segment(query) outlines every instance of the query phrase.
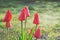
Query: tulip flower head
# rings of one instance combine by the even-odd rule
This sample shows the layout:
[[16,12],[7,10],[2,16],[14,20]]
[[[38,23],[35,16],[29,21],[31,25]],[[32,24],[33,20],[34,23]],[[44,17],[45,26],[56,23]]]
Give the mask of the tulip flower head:
[[4,16],[3,22],[7,22],[11,21],[12,17],[12,15],[10,11],[11,10],[7,10],[5,17]]
[[3,22],[6,22],[6,27],[8,28],[12,27],[11,26],[10,22],[12,18],[12,14],[11,14],[10,10],[7,10],[6,14],[3,20]]
[[41,32],[39,27],[34,34],[35,39],[36,38],[40,38],[41,36]]
[[21,21],[25,20],[26,18],[26,14],[24,13],[25,11],[24,10],[26,9],[22,9],[18,19]]
[[25,8],[26,17],[29,17],[30,15],[30,13],[27,5],[26,7],[25,5],[24,10]]
[[37,25],[40,24],[39,16],[37,12],[34,16],[34,18],[33,23]]

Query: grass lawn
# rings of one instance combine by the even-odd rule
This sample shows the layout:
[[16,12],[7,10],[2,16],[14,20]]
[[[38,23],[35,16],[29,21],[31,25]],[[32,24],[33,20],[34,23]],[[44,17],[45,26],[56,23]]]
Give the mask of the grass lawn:
[[[0,2],[0,21],[3,18],[6,12],[6,10],[10,9],[13,15],[13,18],[11,22],[12,23],[12,27],[13,29],[9,29],[9,33],[10,33],[10,35],[7,35],[7,32],[6,32],[7,29],[5,28],[5,23],[2,22],[0,22],[0,40],[7,40],[7,36],[9,36],[9,40],[18,40],[18,36],[16,32],[19,32],[20,31],[20,21],[18,20],[18,16],[19,16],[21,8],[22,9],[26,4],[29,8],[30,9],[30,17],[28,18],[28,22],[27,22],[27,28],[31,28],[35,26],[33,23],[33,15],[34,13],[38,12],[40,17],[40,21],[42,22],[40,23],[41,32],[42,34],[45,34],[45,33],[47,34],[48,38],[47,38],[48,40],[55,40],[57,36],[57,37],[60,36],[60,33],[59,33],[60,32],[60,2],[42,2],[42,3],[38,3],[38,2],[36,2],[32,4],[30,3],[28,4],[26,3],[25,5],[24,3],[21,3],[19,1],[12,1],[12,2]],[[13,32],[13,31],[15,31]],[[11,37],[11,36],[13,36]],[[13,32],[13,33],[12,33]],[[14,32],[15,32],[15,33]]]

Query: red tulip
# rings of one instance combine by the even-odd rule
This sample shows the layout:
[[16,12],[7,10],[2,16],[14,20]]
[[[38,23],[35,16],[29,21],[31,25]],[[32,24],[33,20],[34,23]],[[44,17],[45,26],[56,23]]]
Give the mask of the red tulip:
[[6,22],[6,26],[7,28],[11,28],[11,23],[10,22]]
[[41,36],[41,32],[39,27],[34,34],[35,39],[36,38],[40,38]]
[[20,15],[18,19],[21,21],[25,20],[26,18],[26,14],[24,13],[25,11],[25,9],[22,9]]
[[26,13],[26,17],[29,17],[30,15],[29,11],[28,6],[26,6],[24,7],[26,12],[24,13]]
[[40,24],[39,16],[37,12],[34,16],[34,18],[33,23],[37,25]]
[[11,10],[7,10],[5,17],[4,16],[3,22],[7,22],[11,21],[12,17],[12,15],[10,11]]
[[11,26],[10,22],[12,18],[12,14],[11,14],[10,10],[7,10],[6,14],[3,20],[1,21],[6,22],[6,27],[10,28]]

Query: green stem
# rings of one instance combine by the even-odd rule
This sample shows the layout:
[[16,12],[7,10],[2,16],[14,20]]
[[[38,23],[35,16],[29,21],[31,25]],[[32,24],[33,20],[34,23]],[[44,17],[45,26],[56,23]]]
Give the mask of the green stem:
[[9,30],[7,25],[7,21],[6,23],[7,33],[7,40],[9,40],[9,35],[8,30]]
[[34,39],[37,40],[37,39],[38,38]]
[[8,32],[7,21],[6,23],[6,27],[7,31],[6,29],[7,35],[7,40],[8,40]]
[[23,31],[23,21],[21,21],[21,34]]
[[21,30],[22,40],[23,38],[23,29],[24,31],[23,26],[23,21],[21,21]]
[[25,24],[25,28],[26,30],[27,19],[26,17]]
[[9,38],[8,27],[7,28],[7,39],[9,40]]
[[35,32],[38,26],[36,23]]
[[[25,25],[24,29],[27,30],[26,26],[27,22],[27,17],[25,21]],[[26,40],[27,40],[27,36],[26,35]],[[28,30],[26,33],[27,35]]]

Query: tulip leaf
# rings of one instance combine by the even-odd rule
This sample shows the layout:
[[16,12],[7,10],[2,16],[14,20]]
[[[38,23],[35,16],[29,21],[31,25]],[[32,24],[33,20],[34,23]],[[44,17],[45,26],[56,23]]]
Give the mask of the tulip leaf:
[[33,29],[32,28],[32,33],[30,35],[29,33],[28,40],[32,40],[33,36],[35,30]]
[[26,31],[25,29],[23,33],[22,31],[21,38],[20,40],[26,40],[26,36],[27,38],[26,34],[27,36]]

